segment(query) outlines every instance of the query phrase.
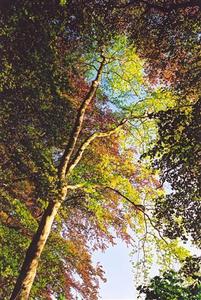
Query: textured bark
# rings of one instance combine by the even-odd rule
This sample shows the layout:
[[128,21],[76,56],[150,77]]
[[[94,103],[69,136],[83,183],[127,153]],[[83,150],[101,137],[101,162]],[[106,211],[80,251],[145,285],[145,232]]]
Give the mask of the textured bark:
[[30,291],[35,277],[38,264],[40,257],[46,242],[51,230],[52,224],[60,206],[60,202],[51,202],[48,206],[43,215],[40,224],[36,233],[34,236],[32,241],[26,253],[25,259],[14,289],[10,300],[27,300],[29,297]]

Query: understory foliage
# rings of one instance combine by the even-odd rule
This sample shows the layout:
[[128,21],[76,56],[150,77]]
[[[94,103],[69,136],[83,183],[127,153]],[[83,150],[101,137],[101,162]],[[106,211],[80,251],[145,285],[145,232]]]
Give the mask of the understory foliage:
[[[189,235],[199,245],[200,222],[194,222],[194,218],[199,218],[200,176],[200,159],[199,136],[200,102],[198,98],[198,83],[197,55],[199,2],[194,0],[186,4],[181,0],[176,7],[175,1],[169,1],[165,4],[159,1],[87,1],[2,1],[0,22],[2,42],[0,48],[1,62],[0,91],[2,113],[0,126],[2,134],[0,147],[1,169],[0,236],[1,240],[0,267],[0,298],[9,299],[31,240],[49,203],[59,195],[59,167],[83,104],[93,87],[97,84],[93,98],[86,108],[79,134],[71,156],[68,178],[68,193],[54,221],[51,233],[41,257],[30,299],[51,299],[52,294],[58,299],[98,299],[99,279],[105,280],[101,265],[94,266],[91,255],[97,250],[104,250],[115,243],[116,236],[129,243],[138,238],[153,244],[171,261],[172,257],[183,261],[189,254],[175,238],[187,239]],[[161,184],[165,181],[169,182],[174,192],[166,196]],[[150,156],[155,169],[149,168],[150,158],[140,159],[144,152]],[[187,65],[182,61],[190,51],[192,55]],[[100,82],[94,81],[103,65]],[[187,80],[192,89],[185,89]],[[187,29],[192,25],[192,32],[188,34]],[[194,67],[193,78],[189,75]],[[161,31],[165,24],[167,32]],[[145,38],[148,31],[151,37]],[[172,277],[177,276],[169,271]],[[162,233],[168,238],[164,240]]]

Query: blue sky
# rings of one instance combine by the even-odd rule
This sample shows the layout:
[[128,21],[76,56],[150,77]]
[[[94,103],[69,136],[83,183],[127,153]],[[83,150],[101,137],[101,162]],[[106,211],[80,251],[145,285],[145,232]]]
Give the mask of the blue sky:
[[[127,247],[125,243],[118,239],[117,240],[117,245],[109,248],[103,253],[98,252],[94,254],[94,263],[98,262],[102,265],[105,272],[105,276],[107,279],[106,283],[102,282],[100,286],[100,300],[137,300],[137,294],[134,280],[136,280],[135,278],[131,261],[134,257],[130,258],[130,254],[132,250],[132,247]],[[184,246],[190,250],[193,255],[201,255],[201,251],[196,247],[189,242]],[[151,272],[151,278],[158,274],[158,265],[153,265]]]
[[100,294],[102,300],[133,300],[137,299],[137,297],[134,282],[134,275],[132,271],[132,266],[130,260],[130,256],[131,248],[129,249],[126,244],[118,240],[116,246],[111,247],[107,249],[105,253],[96,253],[94,256],[94,261],[99,262],[103,267],[105,271],[105,275],[107,279],[107,283],[101,283]]

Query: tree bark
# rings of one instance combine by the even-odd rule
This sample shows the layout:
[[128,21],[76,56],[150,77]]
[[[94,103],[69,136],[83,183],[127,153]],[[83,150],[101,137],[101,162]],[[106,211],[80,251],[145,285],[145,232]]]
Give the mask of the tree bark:
[[80,133],[82,128],[83,123],[86,110],[96,93],[98,86],[99,85],[102,73],[105,62],[105,57],[102,57],[102,60],[99,67],[95,80],[93,80],[92,84],[89,91],[83,101],[78,111],[75,122],[74,127],[70,136],[69,141],[62,157],[58,172],[59,174],[59,178],[65,178],[66,174],[67,173],[69,169],[68,168],[69,163]]
[[69,173],[68,165],[76,145],[79,135],[81,131],[84,118],[86,110],[96,93],[98,86],[100,82],[101,76],[105,61],[105,57],[102,56],[102,60],[95,79],[92,83],[89,91],[83,101],[78,111],[74,126],[68,143],[66,147],[59,166],[58,168],[59,188],[59,201],[54,201],[50,202],[42,217],[37,231],[26,253],[25,259],[23,265],[16,283],[12,294],[10,300],[28,300],[30,292],[36,273],[40,257],[49,235],[50,234],[52,225],[59,208],[66,197],[67,191],[67,178],[70,172]]
[[38,264],[41,254],[46,243],[48,237],[50,233],[52,225],[58,210],[61,204],[62,203],[57,201],[53,202],[52,200],[49,204],[42,217],[37,231],[33,238],[33,239],[26,253],[25,259],[19,276],[16,283],[12,294],[10,300],[27,300],[29,297],[30,291],[35,277]]

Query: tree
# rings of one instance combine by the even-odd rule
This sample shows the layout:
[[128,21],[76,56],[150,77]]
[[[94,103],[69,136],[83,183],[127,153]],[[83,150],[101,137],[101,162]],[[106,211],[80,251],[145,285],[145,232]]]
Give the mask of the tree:
[[[27,299],[36,274],[39,260],[54,221],[52,235],[44,253],[43,264],[41,271],[40,297],[50,296],[53,291],[53,283],[56,287],[56,293],[65,292],[67,297],[72,298],[72,287],[87,299],[94,299],[97,295],[96,275],[102,277],[101,269],[92,268],[87,242],[93,231],[97,237],[93,247],[104,247],[104,240],[112,241],[112,236],[109,230],[112,225],[121,237],[128,241],[129,237],[126,232],[127,222],[134,218],[142,219],[140,205],[144,179],[150,186],[150,195],[154,187],[152,179],[146,179],[149,175],[141,169],[140,164],[136,165],[137,172],[128,162],[132,154],[131,150],[125,147],[117,135],[127,122],[125,111],[112,112],[104,106],[108,99],[98,87],[105,66],[104,81],[109,86],[113,82],[113,89],[118,90],[122,85],[118,76],[124,82],[123,93],[127,93],[131,85],[138,86],[142,84],[142,70],[140,61],[132,47],[122,51],[121,41],[112,53],[105,40],[105,49],[98,52],[99,43],[91,46],[96,55],[92,65],[96,71],[92,73],[91,85],[84,80],[84,73],[87,69],[89,48],[80,57],[79,46],[72,56],[71,50],[75,49],[76,40],[72,33],[65,43],[65,37],[68,30],[66,23],[65,12],[59,4],[45,1],[30,3],[12,2],[4,3],[2,19],[3,35],[2,59],[3,71],[1,87],[2,106],[4,114],[4,121],[2,121],[3,137],[1,150],[3,159],[2,166],[3,172],[1,196],[3,200],[1,209],[2,231],[3,240],[8,242],[8,238],[17,239],[19,251],[24,251],[33,235],[32,241],[28,248],[24,262],[13,292],[11,299]],[[8,287],[17,273],[17,268],[22,258],[18,256],[11,262],[15,267],[14,272],[3,263],[3,281]],[[124,201],[119,204],[120,195],[109,189],[119,186],[137,201]],[[50,289],[45,288],[44,278],[47,277],[47,264],[52,264],[59,274],[56,280],[53,272],[48,272],[51,280]],[[131,120],[146,118],[143,106],[137,115],[131,115]],[[75,270],[82,278],[82,284],[72,277]],[[8,248],[4,247],[3,259],[8,259]],[[83,244],[82,253],[78,253],[77,243]],[[135,177],[139,179],[135,187],[131,184]],[[61,216],[55,217],[62,204]],[[60,287],[61,280],[65,282],[65,289]],[[121,64],[115,62],[114,52]],[[107,138],[107,142],[101,142],[103,138]],[[82,35],[81,45],[85,41]],[[109,64],[116,73],[112,73]],[[87,43],[89,36],[85,34]],[[103,119],[108,124],[102,124]],[[105,157],[100,152],[100,146]],[[116,74],[112,79],[111,74]],[[121,106],[116,102],[116,107]],[[74,122],[69,122],[70,117]]]
[[[95,299],[97,292],[96,276],[102,277],[101,269],[92,268],[89,247],[87,243],[93,232],[96,237],[93,247],[104,248],[107,241],[113,241],[110,229],[112,225],[118,234],[125,240],[130,239],[125,228],[135,217],[143,227],[145,215],[143,202],[145,197],[150,198],[156,195],[154,177],[138,163],[130,164],[136,149],[128,146],[128,141],[121,132],[132,132],[136,128],[140,130],[151,116],[147,111],[155,112],[166,108],[166,104],[146,92],[143,76],[142,63],[133,48],[114,36],[116,24],[119,33],[124,32],[126,25],[120,25],[122,15],[118,16],[118,8],[115,3],[108,1],[103,5],[101,1],[97,3],[87,1],[79,4],[69,0],[67,8],[56,1],[29,2],[15,1],[3,1],[1,20],[3,31],[2,64],[3,68],[1,88],[2,105],[4,118],[3,125],[3,139],[1,149],[3,160],[2,166],[3,175],[1,219],[3,224],[2,235],[6,242],[10,238],[17,238],[19,251],[24,251],[38,225],[38,229],[29,247],[11,299],[27,299],[34,279],[40,257],[52,226],[52,234],[44,252],[43,263],[37,292],[43,297],[49,297],[54,290],[57,296],[64,291],[67,298],[73,298],[72,288],[82,294],[85,299]],[[12,263],[15,267],[15,273],[11,272],[7,266],[4,270],[4,279],[8,287],[17,273],[17,267],[22,260],[19,256]],[[58,278],[51,272],[49,288],[45,287],[44,278],[49,275],[48,264],[52,264],[59,274]],[[133,93],[146,93],[145,101],[137,103]],[[82,278],[81,283],[72,276],[75,271]],[[149,133],[154,134],[153,124],[149,122]],[[8,259],[8,248],[4,248],[4,258]],[[78,249],[78,242],[83,245],[80,255]],[[106,104],[115,106],[113,112]],[[60,284],[65,281],[65,290]],[[16,230],[21,234],[16,236]]]
[[156,300],[161,299],[159,300],[178,299],[187,299],[191,300],[200,299],[201,293],[201,284],[200,279],[201,279],[199,271],[200,269],[199,262],[200,264],[200,258],[195,257],[191,257],[185,261],[182,268],[177,272],[170,270],[166,272],[160,276],[156,276],[151,280],[149,285],[145,286],[139,286],[138,289],[141,294],[145,294],[147,300]]
[[[130,31],[138,46],[139,53],[148,60],[147,69],[150,78],[154,84],[161,82],[168,85],[170,89],[174,90],[177,96],[177,104],[175,108],[155,115],[158,120],[158,132],[159,136],[156,140],[156,144],[149,153],[152,159],[154,168],[160,170],[162,183],[167,182],[171,185],[169,193],[166,197],[160,197],[156,202],[156,208],[155,215],[158,220],[159,227],[164,229],[164,234],[173,239],[181,235],[183,239],[187,239],[189,234],[197,244],[199,244],[200,228],[199,224],[200,208],[200,162],[199,137],[200,131],[199,127],[200,109],[200,90],[199,85],[200,69],[199,65],[200,57],[200,44],[199,40],[200,24],[200,1],[165,1],[132,1],[124,6],[125,13],[130,8],[130,19],[132,20],[133,12],[139,8],[139,3],[141,2],[141,10],[139,14],[143,21],[142,23],[138,18],[132,22],[133,26]],[[139,30],[133,30],[136,26],[137,21]],[[143,26],[147,22],[147,27]],[[198,219],[198,223],[193,221]]]
[[[154,82],[161,81],[170,84],[176,89],[177,93],[182,91],[187,97],[195,100],[199,98],[200,94],[199,84],[200,70],[199,64],[200,56],[200,38],[199,34],[200,30],[200,1],[171,1],[131,1],[121,7],[130,23],[129,31],[137,46],[138,51],[142,57],[146,58],[148,62],[147,67],[147,72],[150,78]],[[181,102],[181,93],[180,100]]]
[[170,110],[164,113],[158,113],[159,120],[158,124],[159,130],[159,140],[150,153],[154,161],[154,167],[162,170],[161,178],[162,182],[168,182],[172,189],[165,198],[159,198],[156,203],[156,209],[155,213],[158,220],[158,226],[164,229],[164,234],[171,238],[181,236],[184,240],[188,240],[189,233],[194,242],[200,245],[200,208],[200,186],[201,180],[200,176],[201,172],[199,161],[200,161],[200,145],[199,141],[200,133],[200,127],[199,123],[200,117],[200,100],[191,108],[180,110]]
[[[59,58],[57,34],[57,23],[50,23],[49,19],[58,17],[60,6],[54,6],[45,2],[32,5],[18,7],[22,3],[16,3],[11,10],[6,11],[2,18],[5,30],[4,34],[3,65],[5,73],[2,82],[2,94],[4,113],[5,118],[3,123],[4,135],[2,150],[4,178],[2,197],[3,199],[2,216],[4,223],[8,228],[22,230],[22,234],[31,236],[37,225],[35,218],[39,218],[45,201],[52,197],[51,193],[56,183],[51,180],[55,177],[56,171],[52,157],[55,147],[61,146],[69,132],[69,123],[65,121],[72,116],[73,108],[69,101],[58,95],[61,89],[67,88],[66,77],[60,72],[63,65],[58,63]],[[25,238],[19,237],[21,248],[27,247]],[[57,17],[51,15],[55,8]],[[9,41],[10,38],[14,40],[12,47]],[[17,236],[12,229],[13,236]],[[15,15],[15,6],[18,10]],[[41,206],[40,200],[44,199]],[[27,206],[31,212],[27,212]],[[15,214],[11,213],[14,208]],[[35,14],[34,9],[38,10]]]

